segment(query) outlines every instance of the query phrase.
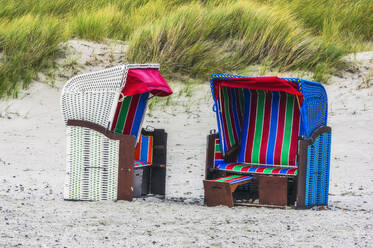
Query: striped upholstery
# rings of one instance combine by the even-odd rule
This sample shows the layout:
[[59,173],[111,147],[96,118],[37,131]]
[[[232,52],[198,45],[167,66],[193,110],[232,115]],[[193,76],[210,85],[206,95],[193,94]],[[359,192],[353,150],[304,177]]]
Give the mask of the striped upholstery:
[[134,166],[137,167],[149,166],[152,164],[153,160],[153,136],[144,136],[140,135],[139,141],[135,149],[135,161]]
[[139,134],[141,125],[144,117],[146,107],[147,99],[150,93],[143,93],[145,94],[124,97],[123,101],[118,103],[113,120],[113,123],[111,129],[113,132],[121,134],[134,135],[137,141]]
[[282,92],[274,92],[258,90],[244,90],[245,102],[245,111],[242,135],[241,150],[239,155],[238,162],[282,166],[296,166],[297,142],[299,133],[300,117],[299,107],[296,96]]
[[243,89],[225,87],[220,88],[219,98],[216,103],[219,104],[219,111],[221,131],[221,137],[224,141],[223,148],[224,153],[228,151],[239,142],[241,135],[242,126],[244,115],[244,96]]
[[216,165],[215,168],[226,171],[235,172],[240,172],[252,174],[266,174],[279,175],[296,176],[298,173],[298,169],[296,168],[270,167],[272,166],[260,166],[252,165],[245,163],[223,163]]
[[234,184],[242,182],[251,180],[253,178],[250,176],[235,175],[232,175],[228,176],[215,179],[211,180],[213,181],[224,182],[229,182],[230,184]]

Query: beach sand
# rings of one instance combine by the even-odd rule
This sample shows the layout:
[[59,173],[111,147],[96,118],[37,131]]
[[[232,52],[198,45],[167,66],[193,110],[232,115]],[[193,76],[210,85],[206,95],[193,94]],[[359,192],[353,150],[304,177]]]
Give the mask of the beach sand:
[[241,207],[203,207],[203,184],[206,143],[206,137],[211,129],[216,129],[216,122],[212,107],[209,84],[189,84],[171,83],[175,93],[169,100],[152,98],[153,103],[145,118],[144,124],[158,128],[165,128],[168,133],[168,155],[166,200],[156,198],[138,199],[132,202],[72,202],[63,200],[63,187],[65,172],[65,129],[60,110],[60,94],[64,83],[74,74],[98,70],[125,62],[125,44],[111,41],[101,44],[86,41],[72,40],[60,46],[64,53],[57,62],[58,67],[51,78],[42,73],[29,89],[21,91],[19,99],[0,100],[0,247],[291,247],[373,247],[373,125],[373,51],[345,57],[351,64],[348,69],[331,78],[326,87],[329,99],[329,125],[333,128],[332,144],[329,207],[325,210],[293,210]]

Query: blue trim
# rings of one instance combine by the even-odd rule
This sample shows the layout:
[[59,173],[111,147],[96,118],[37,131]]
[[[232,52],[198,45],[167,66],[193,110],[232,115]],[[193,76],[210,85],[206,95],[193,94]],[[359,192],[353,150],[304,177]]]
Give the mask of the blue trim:
[[149,141],[149,137],[143,136],[142,135],[141,143],[141,147],[140,160],[144,161],[148,161],[148,153]]
[[141,94],[138,105],[135,115],[130,134],[133,135],[136,137],[136,141],[139,134],[139,132],[140,126],[144,116],[145,112],[146,105],[149,94],[149,92]]
[[[247,141],[248,130],[250,118],[250,112],[251,98],[251,94],[250,90],[244,90],[243,93],[244,93],[245,103],[244,115],[243,124],[243,128],[241,137],[240,141]],[[244,144],[241,143],[240,151],[238,159],[238,162],[245,162],[245,155],[246,143]]]

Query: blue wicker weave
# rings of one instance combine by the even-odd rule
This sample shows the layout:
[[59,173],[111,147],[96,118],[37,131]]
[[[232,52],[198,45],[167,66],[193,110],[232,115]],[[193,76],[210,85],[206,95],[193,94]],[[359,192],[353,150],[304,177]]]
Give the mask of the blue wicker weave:
[[307,150],[307,168],[306,172],[305,195],[305,206],[318,205],[327,205],[328,203],[329,182],[330,160],[331,137],[331,133],[323,133],[315,139],[312,145],[309,146]]
[[[305,188],[305,206],[320,205],[328,205],[329,182],[330,166],[331,133],[322,133],[307,149],[307,164]],[[303,94],[304,100],[301,109],[301,120],[300,135],[309,138],[315,130],[323,126],[327,126],[328,101],[325,88],[319,83],[296,78],[285,78],[286,80],[297,83],[299,91]]]

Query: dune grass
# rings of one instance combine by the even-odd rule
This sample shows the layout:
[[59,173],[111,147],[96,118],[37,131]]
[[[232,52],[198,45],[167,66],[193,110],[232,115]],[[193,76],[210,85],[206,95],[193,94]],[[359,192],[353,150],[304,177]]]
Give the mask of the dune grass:
[[59,42],[74,38],[79,38],[100,41],[106,38],[123,40],[129,43],[128,61],[132,63],[141,63],[156,62],[161,64],[162,73],[169,78],[180,75],[205,79],[212,73],[230,73],[238,71],[255,64],[263,64],[278,71],[295,70],[314,71],[314,80],[325,82],[332,71],[340,65],[341,57],[348,53],[364,50],[372,49],[373,29],[373,1],[369,0],[206,0],[195,1],[187,0],[162,0],[110,0],[106,1],[98,0],[87,1],[83,0],[31,0],[0,0],[0,97],[9,96],[16,96],[20,88],[27,87],[40,70],[51,65],[57,54]]
[[0,43],[1,51],[4,56],[4,63],[0,67],[0,96],[7,95],[17,96],[21,80],[23,83],[23,87],[27,87],[32,79],[36,77],[38,71],[43,68],[48,67],[57,53],[58,43],[63,40],[59,33],[61,26],[58,20],[55,17],[26,15],[9,21],[3,19],[0,23]]

